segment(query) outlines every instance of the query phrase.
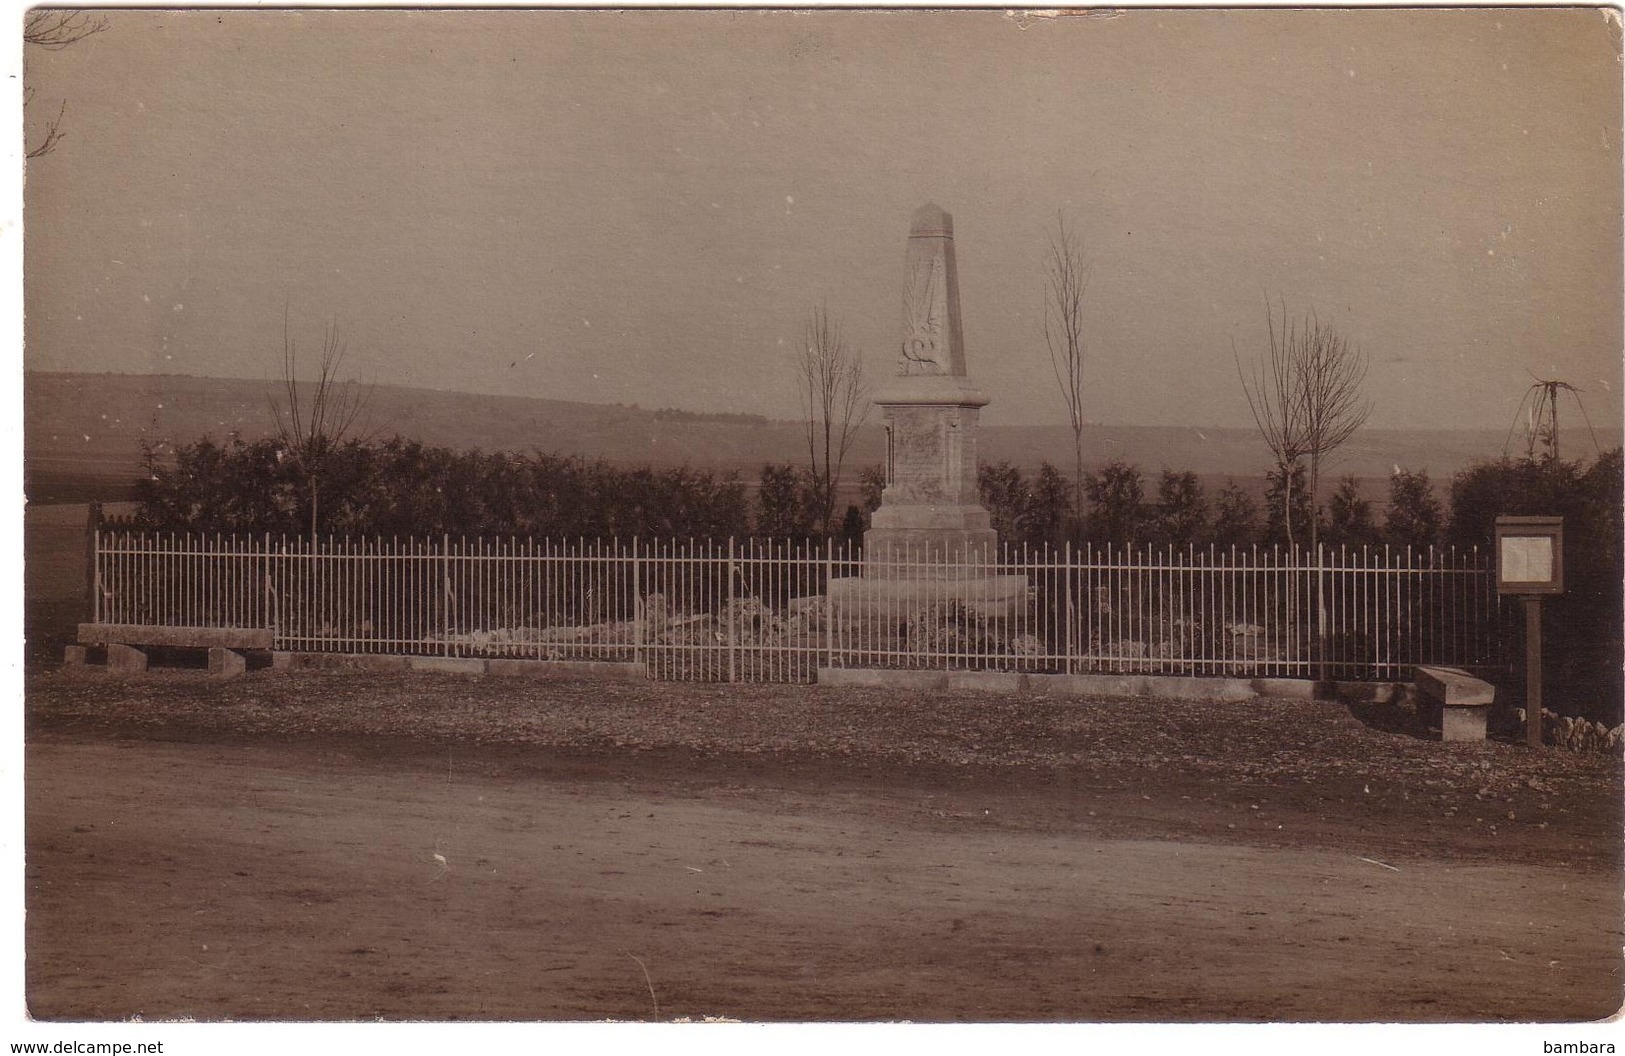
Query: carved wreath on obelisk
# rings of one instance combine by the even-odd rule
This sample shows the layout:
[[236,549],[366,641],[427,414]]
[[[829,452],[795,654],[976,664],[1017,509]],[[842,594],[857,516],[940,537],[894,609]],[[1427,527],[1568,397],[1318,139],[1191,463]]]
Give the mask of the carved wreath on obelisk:
[[913,268],[904,289],[904,300],[906,325],[900,367],[903,374],[942,374],[948,371],[947,357],[948,350],[943,343],[943,313],[945,298],[944,262],[941,256],[935,256],[927,264]]

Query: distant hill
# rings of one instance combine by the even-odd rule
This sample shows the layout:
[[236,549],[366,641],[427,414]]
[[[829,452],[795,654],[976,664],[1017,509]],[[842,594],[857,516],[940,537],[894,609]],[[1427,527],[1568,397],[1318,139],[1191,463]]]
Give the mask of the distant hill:
[[[801,425],[745,415],[720,415],[520,397],[494,396],[377,385],[373,387],[361,429],[378,438],[400,435],[451,448],[574,455],[621,464],[684,465],[738,474],[752,483],[764,462],[799,462],[806,456]],[[250,440],[274,433],[269,400],[280,392],[280,382],[183,376],[26,372],[24,378],[25,486],[32,502],[122,498],[140,468],[141,444],[171,445],[209,436],[223,440],[235,432]],[[1253,429],[1094,425],[1085,430],[1085,452],[1092,466],[1116,457],[1139,465],[1149,478],[1164,467],[1193,470],[1204,477],[1261,477],[1268,456]],[[1396,466],[1427,470],[1439,484],[1470,463],[1500,455],[1505,431],[1365,430],[1340,452],[1331,474],[1385,479]],[[1054,426],[985,426],[979,434],[983,462],[1010,461],[1031,472],[1047,459],[1069,473],[1072,445],[1070,430]],[[850,459],[853,466],[879,463],[884,457],[883,431],[874,423],[864,428]],[[1589,437],[1578,433],[1573,451],[1590,449]]]
[[[491,451],[540,452],[605,459],[619,464],[692,465],[755,476],[763,461],[795,458],[802,440],[798,425],[739,415],[710,415],[531,398],[479,395],[380,385],[373,386],[357,432],[379,438],[400,435],[431,445]],[[281,394],[280,382],[165,375],[82,374],[27,372],[24,379],[24,435],[26,482],[31,497],[55,494],[67,486],[76,500],[85,489],[129,481],[140,469],[141,444],[172,445],[210,436],[221,441],[235,433],[252,440],[275,434],[269,400]]]

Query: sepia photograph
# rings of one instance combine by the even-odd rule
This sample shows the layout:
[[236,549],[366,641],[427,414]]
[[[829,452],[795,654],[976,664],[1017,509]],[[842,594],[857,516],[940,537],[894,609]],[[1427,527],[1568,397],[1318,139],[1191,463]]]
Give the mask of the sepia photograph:
[[4,1040],[136,1052],[230,1051],[223,1024],[593,1025],[582,1046],[625,1024],[1457,1025],[1510,1052],[1613,1053],[1625,1000],[1625,405],[1621,26],[1617,7],[771,9],[19,8],[17,159],[20,625],[16,629],[15,1021]]

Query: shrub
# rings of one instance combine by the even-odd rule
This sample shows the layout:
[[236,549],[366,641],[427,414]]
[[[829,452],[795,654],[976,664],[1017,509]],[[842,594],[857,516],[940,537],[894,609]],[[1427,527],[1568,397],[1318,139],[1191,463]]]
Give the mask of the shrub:
[[[1625,489],[1620,448],[1614,448],[1586,468],[1581,463],[1502,459],[1469,467],[1452,480],[1448,539],[1459,546],[1493,547],[1494,519],[1499,515],[1550,515],[1564,517],[1564,595],[1549,598],[1544,605],[1544,701],[1556,711],[1579,715],[1613,726],[1619,722],[1623,692],[1621,671],[1625,664],[1625,618],[1622,614],[1622,576],[1625,572]],[[1516,675],[1516,692],[1522,692],[1522,671]],[[1521,664],[1521,650],[1514,659]]]
[[[323,535],[600,537],[605,536],[720,537],[746,534],[747,505],[743,487],[735,478],[689,469],[618,468],[599,462],[541,454],[458,452],[397,438],[377,443],[346,442],[324,462],[319,530]],[[296,535],[308,532],[308,487],[277,440],[245,442],[235,437],[223,445],[207,438],[176,448],[170,460],[149,449],[145,454],[146,475],[137,484],[135,527],[166,531]]]
[[1390,495],[1384,530],[1387,541],[1392,545],[1425,548],[1438,542],[1443,522],[1442,508],[1435,496],[1427,473],[1423,471],[1413,473],[1401,470],[1390,477]]
[[1361,496],[1358,481],[1355,477],[1346,477],[1338,483],[1328,501],[1328,516],[1321,540],[1329,545],[1343,545],[1354,547],[1371,545],[1380,542],[1380,534],[1373,520],[1370,502]]

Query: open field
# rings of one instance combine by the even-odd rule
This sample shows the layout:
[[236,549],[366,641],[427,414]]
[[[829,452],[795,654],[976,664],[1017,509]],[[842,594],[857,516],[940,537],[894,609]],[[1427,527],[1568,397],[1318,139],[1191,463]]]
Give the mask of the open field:
[[[655,409],[376,385],[372,389],[362,434],[380,437],[399,435],[454,449],[573,455],[625,465],[687,466],[738,475],[754,483],[764,462],[804,462],[805,430],[800,422],[663,413]],[[24,376],[26,483],[31,501],[69,502],[128,498],[132,481],[140,473],[142,444],[183,444],[208,436],[223,442],[235,432],[250,440],[275,434],[268,400],[277,395],[280,382],[166,375],[77,374],[30,371]],[[1255,430],[1198,423],[1184,427],[1090,423],[1083,438],[1091,468],[1118,457],[1136,465],[1151,479],[1163,468],[1190,469],[1219,487],[1226,478],[1261,479],[1270,459]],[[1392,465],[1428,470],[1437,486],[1472,462],[1499,457],[1508,439],[1500,425],[1486,430],[1364,429],[1340,453],[1334,476],[1352,475],[1371,481],[1371,497],[1383,502]],[[1073,436],[1063,425],[994,424],[979,430],[980,455],[985,464],[1009,461],[1032,474],[1044,460],[1069,465]],[[860,429],[847,464],[855,470],[884,460],[884,436],[877,420]],[[1594,448],[1590,431],[1578,427],[1563,434],[1567,450],[1590,453]],[[1600,438],[1605,448],[1620,441],[1605,431]]]
[[97,674],[34,673],[27,683],[27,999],[39,1018],[646,1019],[714,1015],[766,1020],[1405,1021],[1590,1020],[1621,1007],[1620,760],[1495,744],[1436,744],[1414,715],[1316,702],[1073,701],[780,687],[522,682],[437,676],[299,672],[216,682],[175,670],[128,682]]

